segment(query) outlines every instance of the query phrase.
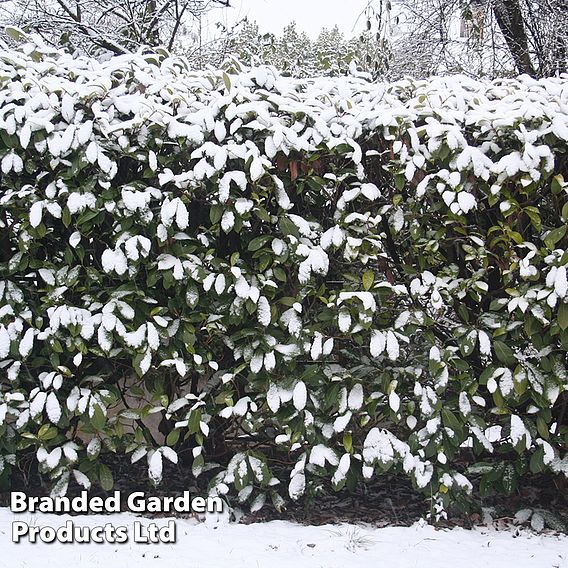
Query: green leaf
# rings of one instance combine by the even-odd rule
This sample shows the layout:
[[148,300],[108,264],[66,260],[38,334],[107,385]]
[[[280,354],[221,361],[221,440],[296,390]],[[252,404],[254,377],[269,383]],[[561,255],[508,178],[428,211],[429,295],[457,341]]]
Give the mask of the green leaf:
[[230,91],[231,89],[231,82],[230,78],[227,73],[223,72],[223,81],[227,91]]
[[287,277],[286,273],[282,268],[278,267],[277,267],[273,269],[274,275],[276,279],[282,282],[287,282]]
[[494,341],[493,346],[495,353],[498,360],[505,365],[513,365],[516,363],[516,359],[512,350],[508,345],[501,341],[497,340],[498,341]]
[[353,449],[353,447],[352,434],[348,432],[343,434],[343,445],[347,453],[351,453]]
[[181,432],[179,429],[175,429],[168,433],[166,440],[166,444],[169,446],[175,446],[179,439],[181,434]]
[[530,462],[529,468],[531,473],[535,474],[543,472],[544,467],[543,458],[544,454],[544,450],[542,447],[538,447],[531,457]]
[[194,458],[192,465],[192,472],[195,477],[198,477],[200,474],[204,465],[204,458],[201,454]]
[[559,175],[554,176],[551,183],[551,190],[554,195],[561,193],[562,190],[564,186],[564,179],[562,174],[557,174]]
[[299,239],[300,235],[299,231],[297,227],[291,220],[286,217],[281,217],[279,221],[279,227],[283,235],[287,236],[291,235]]
[[94,219],[102,212],[98,209],[94,210],[88,210],[84,213],[81,214],[78,218],[77,225],[81,225],[86,223]]
[[257,251],[263,247],[268,241],[272,239],[272,236],[268,235],[264,235],[255,238],[250,241],[247,248],[251,252]]
[[69,227],[72,221],[71,213],[67,207],[64,207],[62,213],[62,221],[65,227]]
[[47,424],[43,424],[39,430],[37,435],[38,439],[44,441],[48,441],[53,439],[57,437],[58,433],[58,429],[54,426]]
[[222,217],[224,210],[223,206],[219,204],[215,204],[211,206],[209,213],[210,220],[213,225],[217,224],[220,220]]
[[402,191],[406,184],[406,179],[404,174],[399,174],[395,176],[395,186],[398,191]]
[[568,225],[563,225],[563,226],[555,229],[549,232],[547,236],[543,239],[545,244],[550,250],[554,249],[556,244],[565,236],[567,229]]
[[141,377],[145,374],[144,373],[141,367],[141,363],[144,358],[145,355],[142,353],[137,353],[133,360],[132,360],[134,368],[138,376]]
[[542,416],[537,416],[536,422],[537,430],[539,434],[543,439],[548,440],[550,436],[549,426],[548,425]]
[[20,41],[25,38],[25,34],[19,28],[12,26],[6,26],[4,29],[5,33],[12,39],[16,41]]
[[530,219],[532,224],[536,230],[540,232],[542,227],[541,217],[540,216],[539,211],[536,207],[530,206],[524,207],[524,211]]
[[91,423],[94,428],[98,431],[103,430],[106,424],[107,419],[105,415],[99,405],[95,405],[94,413],[91,419]]
[[541,331],[542,325],[534,316],[528,315],[525,320],[524,327],[525,332],[529,337]]
[[103,464],[99,464],[99,478],[101,487],[106,491],[111,491],[114,485],[114,481],[112,473],[110,468]]
[[562,302],[558,310],[557,318],[557,322],[562,331],[566,330],[568,327],[568,304]]
[[197,410],[192,410],[190,416],[188,425],[188,429],[190,434],[194,434],[198,432],[200,428],[199,427],[201,419],[201,409],[195,409]]
[[460,338],[458,342],[460,350],[464,357],[471,355],[474,351],[477,340],[477,333],[472,330],[464,336]]
[[362,278],[363,288],[367,291],[371,289],[374,283],[375,277],[374,273],[372,270],[369,270],[365,271]]
[[444,426],[450,428],[458,433],[461,429],[461,424],[456,415],[447,409],[442,409],[441,413]]

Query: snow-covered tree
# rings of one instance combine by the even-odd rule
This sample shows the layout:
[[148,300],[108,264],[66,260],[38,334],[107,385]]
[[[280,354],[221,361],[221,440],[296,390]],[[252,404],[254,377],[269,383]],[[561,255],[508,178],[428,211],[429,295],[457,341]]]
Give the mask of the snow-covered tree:
[[228,34],[218,42],[212,44],[212,48],[207,60],[208,64],[219,65],[226,59],[230,57],[234,58],[246,65],[255,65],[259,64],[270,65],[275,64],[275,54],[277,47],[277,40],[273,33],[261,33],[256,22],[245,19],[236,28],[231,34]]
[[312,42],[305,32],[302,32],[297,29],[296,23],[293,21],[285,27],[281,36],[277,38],[275,49],[273,55],[273,64],[284,73],[296,77],[313,75],[316,64]]
[[339,28],[336,26],[330,30],[323,28],[313,46],[316,59],[318,71],[334,76],[348,74],[349,66],[354,57],[354,53]]
[[176,39],[208,11],[217,7],[229,7],[228,0],[18,0],[0,5],[0,20],[3,25],[14,25],[26,30],[38,33],[47,41],[53,45],[63,45],[71,52],[120,54],[134,52],[142,46],[164,46],[171,50],[175,45]]
[[497,76],[524,73],[534,76],[548,76],[566,71],[568,52],[568,9],[564,0],[397,0],[392,2],[369,2],[369,8],[380,6],[369,20],[369,28],[378,30],[377,42],[389,42],[392,47],[392,58],[390,62],[390,76],[408,75],[427,76],[436,73],[465,72],[473,76]]

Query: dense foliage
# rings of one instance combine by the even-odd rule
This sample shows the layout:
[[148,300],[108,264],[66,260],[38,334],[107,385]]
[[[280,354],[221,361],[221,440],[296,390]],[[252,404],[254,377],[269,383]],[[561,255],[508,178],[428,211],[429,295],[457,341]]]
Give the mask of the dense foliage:
[[298,80],[282,78],[270,67],[197,73],[166,53],[119,56],[104,63],[68,56],[25,40],[18,50],[0,52],[0,255],[0,473],[7,484],[16,465],[27,466],[31,455],[59,493],[74,483],[112,488],[112,473],[105,463],[107,452],[130,453],[133,461],[147,459],[150,478],[159,484],[166,459],[208,483],[210,492],[236,496],[255,511],[270,497],[276,506],[329,486],[350,487],[388,471],[409,475],[417,488],[432,496],[436,510],[467,493],[480,474],[482,495],[492,490],[513,491],[526,473],[546,470],[567,476],[566,349],[568,345],[567,202],[568,82],[564,79],[477,82],[463,77],[376,84],[353,78]]

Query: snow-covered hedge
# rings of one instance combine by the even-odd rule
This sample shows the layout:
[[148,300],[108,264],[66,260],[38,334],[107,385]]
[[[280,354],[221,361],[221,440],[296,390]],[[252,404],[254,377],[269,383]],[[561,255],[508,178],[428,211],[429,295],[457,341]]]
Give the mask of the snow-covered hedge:
[[70,482],[112,488],[112,471],[103,463],[109,450],[147,460],[150,478],[160,483],[166,459],[209,483],[209,491],[233,495],[256,511],[268,496],[277,506],[331,483],[336,490],[390,471],[406,474],[440,506],[465,491],[481,473],[481,489],[512,491],[528,471],[568,473],[566,413],[568,325],[567,220],[568,79],[521,79],[486,83],[458,77],[380,85],[353,78],[297,81],[280,77],[270,68],[192,73],[181,60],[162,54],[118,57],[104,63],[57,54],[26,42],[17,50],[0,53],[0,240],[0,471],[6,483],[18,461],[32,454],[60,493]]

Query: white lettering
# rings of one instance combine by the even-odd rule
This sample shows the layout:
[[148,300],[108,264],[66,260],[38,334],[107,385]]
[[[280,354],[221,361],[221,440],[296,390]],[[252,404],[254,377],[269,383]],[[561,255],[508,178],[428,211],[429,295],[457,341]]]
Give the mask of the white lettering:
[[28,504],[26,494],[23,492],[11,492],[11,499],[10,506],[11,512],[15,513],[26,512],[28,508]]
[[15,543],[19,543],[21,537],[27,534],[29,530],[29,527],[27,523],[20,521],[14,521],[12,524],[12,541]]

